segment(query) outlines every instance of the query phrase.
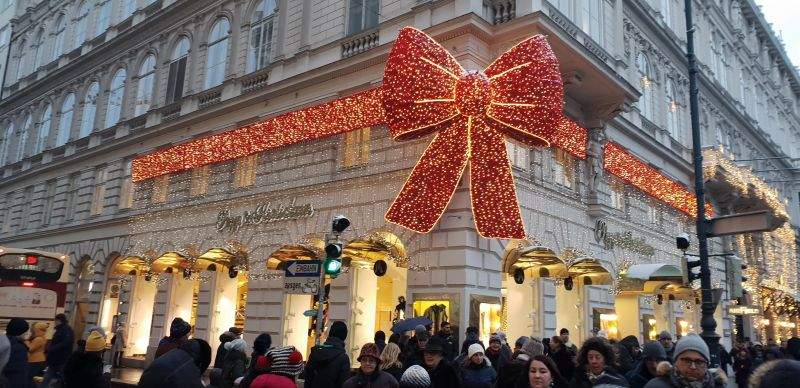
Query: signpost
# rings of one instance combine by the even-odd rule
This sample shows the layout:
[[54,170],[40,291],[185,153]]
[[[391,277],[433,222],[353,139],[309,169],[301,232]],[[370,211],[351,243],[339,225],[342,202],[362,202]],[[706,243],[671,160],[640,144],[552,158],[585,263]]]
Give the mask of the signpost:
[[321,283],[321,274],[322,262],[319,260],[294,260],[285,262],[284,289],[287,294],[303,294],[314,295],[319,292]]

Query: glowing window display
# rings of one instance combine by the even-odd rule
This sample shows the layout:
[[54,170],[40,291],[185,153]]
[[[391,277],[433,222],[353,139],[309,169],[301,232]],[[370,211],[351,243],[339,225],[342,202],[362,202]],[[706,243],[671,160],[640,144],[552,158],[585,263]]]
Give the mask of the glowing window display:
[[613,310],[605,309],[599,309],[595,308],[593,312],[593,329],[598,333],[601,331],[605,333],[606,338],[611,339],[620,339],[618,320],[618,316]]

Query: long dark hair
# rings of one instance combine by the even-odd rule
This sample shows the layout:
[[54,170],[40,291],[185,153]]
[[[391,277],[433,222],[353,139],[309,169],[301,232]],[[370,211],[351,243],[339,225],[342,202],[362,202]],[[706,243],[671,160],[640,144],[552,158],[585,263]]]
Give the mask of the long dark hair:
[[533,361],[538,361],[544,364],[551,374],[552,384],[552,388],[567,388],[569,385],[558,369],[553,361],[548,356],[542,355],[535,355],[526,363],[521,375],[518,378],[516,388],[530,388],[529,371]]

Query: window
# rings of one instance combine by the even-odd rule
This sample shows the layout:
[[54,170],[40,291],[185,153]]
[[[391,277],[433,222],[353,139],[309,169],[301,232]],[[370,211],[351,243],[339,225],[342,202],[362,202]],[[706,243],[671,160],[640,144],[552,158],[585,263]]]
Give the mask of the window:
[[101,167],[96,171],[95,175],[93,196],[92,198],[90,214],[93,215],[97,215],[102,214],[105,206],[106,187],[107,175],[107,171],[106,167]]
[[121,4],[121,9],[122,13],[121,16],[121,20],[126,20],[129,16],[133,15],[136,10],[137,6],[136,1],[130,0],[120,0]]
[[251,19],[250,44],[250,52],[248,62],[248,72],[252,72],[263,68],[268,64],[270,59],[274,25],[276,10],[277,6],[275,0],[262,0],[256,7]]
[[169,175],[163,175],[153,179],[152,185],[151,203],[155,204],[158,203],[162,203],[166,202],[169,192]]
[[45,183],[45,190],[44,194],[42,211],[41,220],[41,225],[46,225],[50,224],[54,203],[54,199],[56,190],[56,180],[50,180]]
[[345,168],[353,167],[367,164],[369,160],[370,146],[370,137],[371,127],[366,127],[364,128],[344,133],[344,146],[342,163],[342,167]]
[[645,118],[652,121],[653,113],[653,94],[652,79],[650,71],[649,61],[647,57],[644,53],[640,53],[637,57],[636,62],[640,88],[642,95],[638,102],[638,106],[641,113]]
[[190,191],[189,195],[193,197],[206,194],[208,190],[209,170],[209,166],[202,166],[192,170],[191,174]]
[[[96,23],[96,36],[98,36],[104,32],[109,28],[111,20],[111,12],[112,4],[111,0],[103,0],[97,5],[98,11],[98,15]],[[130,3],[134,3],[134,0],[128,0],[124,2]]]
[[729,137],[723,129],[722,125],[718,125],[716,128],[715,135],[717,145],[722,146],[723,152],[727,152],[731,150],[730,147],[731,146]]
[[660,8],[661,15],[664,21],[667,26],[671,27],[672,8],[672,4],[671,4],[673,0],[661,0],[661,10]]
[[27,229],[29,225],[30,216],[31,210],[31,202],[30,200],[33,196],[33,187],[29,186],[24,189],[22,195],[22,208],[20,212],[19,229]]
[[224,80],[226,67],[228,47],[228,39],[229,23],[227,18],[220,18],[214,25],[211,30],[208,41],[208,47],[206,63],[205,88],[208,89],[220,85]]
[[43,112],[39,129],[35,143],[33,153],[34,155],[40,153],[46,149],[51,128],[52,120],[52,108],[49,103],[45,108]]
[[530,150],[528,146],[512,139],[506,139],[506,150],[508,158],[512,166],[520,169],[527,170],[530,164]]
[[99,83],[93,82],[87,90],[84,102],[79,138],[85,137],[92,133],[94,129],[98,98],[100,91]]
[[131,170],[132,168],[130,159],[123,162],[123,173],[121,186],[120,190],[119,201],[119,209],[127,209],[132,207],[133,199],[133,185],[131,177]]
[[658,209],[656,204],[647,204],[647,217],[649,224],[654,225],[660,225],[662,220],[661,211]]
[[19,161],[23,159],[26,155],[26,149],[30,134],[33,129],[33,123],[32,118],[29,114],[24,121],[24,125],[21,129],[21,133],[20,133],[17,153],[15,161]]
[[154,78],[156,62],[155,56],[149,55],[144,61],[140,67],[136,101],[135,106],[135,116],[141,115],[147,112],[151,108],[154,86]]
[[614,185],[611,187],[610,200],[610,204],[612,208],[619,210],[624,210],[625,202],[625,198],[626,196],[624,187],[620,185]]
[[31,71],[34,71],[44,64],[45,60],[44,56],[46,51],[44,45],[45,45],[44,30],[40,30],[37,35],[35,43],[34,42],[35,48],[35,53],[33,66]]
[[55,25],[54,36],[54,42],[51,60],[56,60],[63,54],[64,50],[66,34],[65,32],[66,28],[66,23],[65,18],[62,14],[57,20]]
[[73,219],[75,215],[75,206],[77,201],[78,191],[78,187],[80,180],[80,173],[74,173],[70,175],[69,181],[69,185],[66,197],[65,208],[64,220],[68,221]]
[[364,30],[378,26],[379,4],[379,0],[349,0],[348,27],[348,35],[356,34]]
[[679,107],[675,95],[674,83],[671,78],[667,78],[665,88],[666,86],[665,95],[665,102],[667,113],[666,128],[670,135],[672,137],[681,141],[681,136],[679,124],[679,117],[678,113]]
[[27,56],[29,51],[26,45],[26,41],[23,40],[18,47],[18,53],[17,65],[15,71],[15,79],[18,80],[29,74],[26,67],[28,66],[28,60]]
[[69,93],[65,98],[62,106],[56,142],[56,147],[59,147],[65,144],[70,140],[72,123],[73,119],[75,98],[73,93]]
[[253,185],[255,182],[256,173],[258,162],[258,154],[254,154],[237,159],[234,174],[234,187],[241,188]]
[[9,193],[5,195],[4,209],[3,214],[0,214],[0,219],[1,217],[3,221],[2,228],[2,232],[7,233],[11,231],[11,222],[13,214],[12,210],[13,208],[13,193]]
[[561,149],[555,149],[554,154],[555,163],[554,164],[555,182],[560,185],[568,188],[572,188],[574,179],[574,160],[568,153]]
[[88,17],[90,10],[90,6],[86,0],[80,6],[73,21],[74,26],[74,38],[75,48],[80,47],[87,39]]
[[121,117],[123,99],[126,73],[124,69],[119,69],[115,74],[112,80],[108,98],[108,109],[107,107],[105,126],[106,128],[110,127],[118,123]]
[[9,123],[5,130],[5,132],[0,144],[0,166],[3,166],[8,163],[12,163],[10,156],[11,144],[14,134],[15,128],[13,123]]
[[175,102],[181,99],[183,95],[183,87],[190,44],[188,39],[184,37],[179,40],[173,51],[169,68],[166,102],[168,104]]
[[573,0],[552,0],[548,1],[555,6],[558,10],[568,18],[572,18],[572,10]]
[[581,28],[586,33],[596,42],[601,42],[601,28],[602,24],[601,22],[603,1],[599,0],[593,0],[589,1],[585,0],[582,3],[582,22]]

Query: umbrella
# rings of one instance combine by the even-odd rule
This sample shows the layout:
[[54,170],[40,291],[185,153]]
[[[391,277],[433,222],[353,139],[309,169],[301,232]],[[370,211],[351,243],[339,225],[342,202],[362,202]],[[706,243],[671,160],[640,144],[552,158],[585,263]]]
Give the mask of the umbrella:
[[405,319],[396,323],[390,330],[394,333],[402,333],[408,331],[414,331],[415,327],[420,325],[424,326],[431,325],[433,322],[429,318],[423,317],[414,317],[412,318]]

